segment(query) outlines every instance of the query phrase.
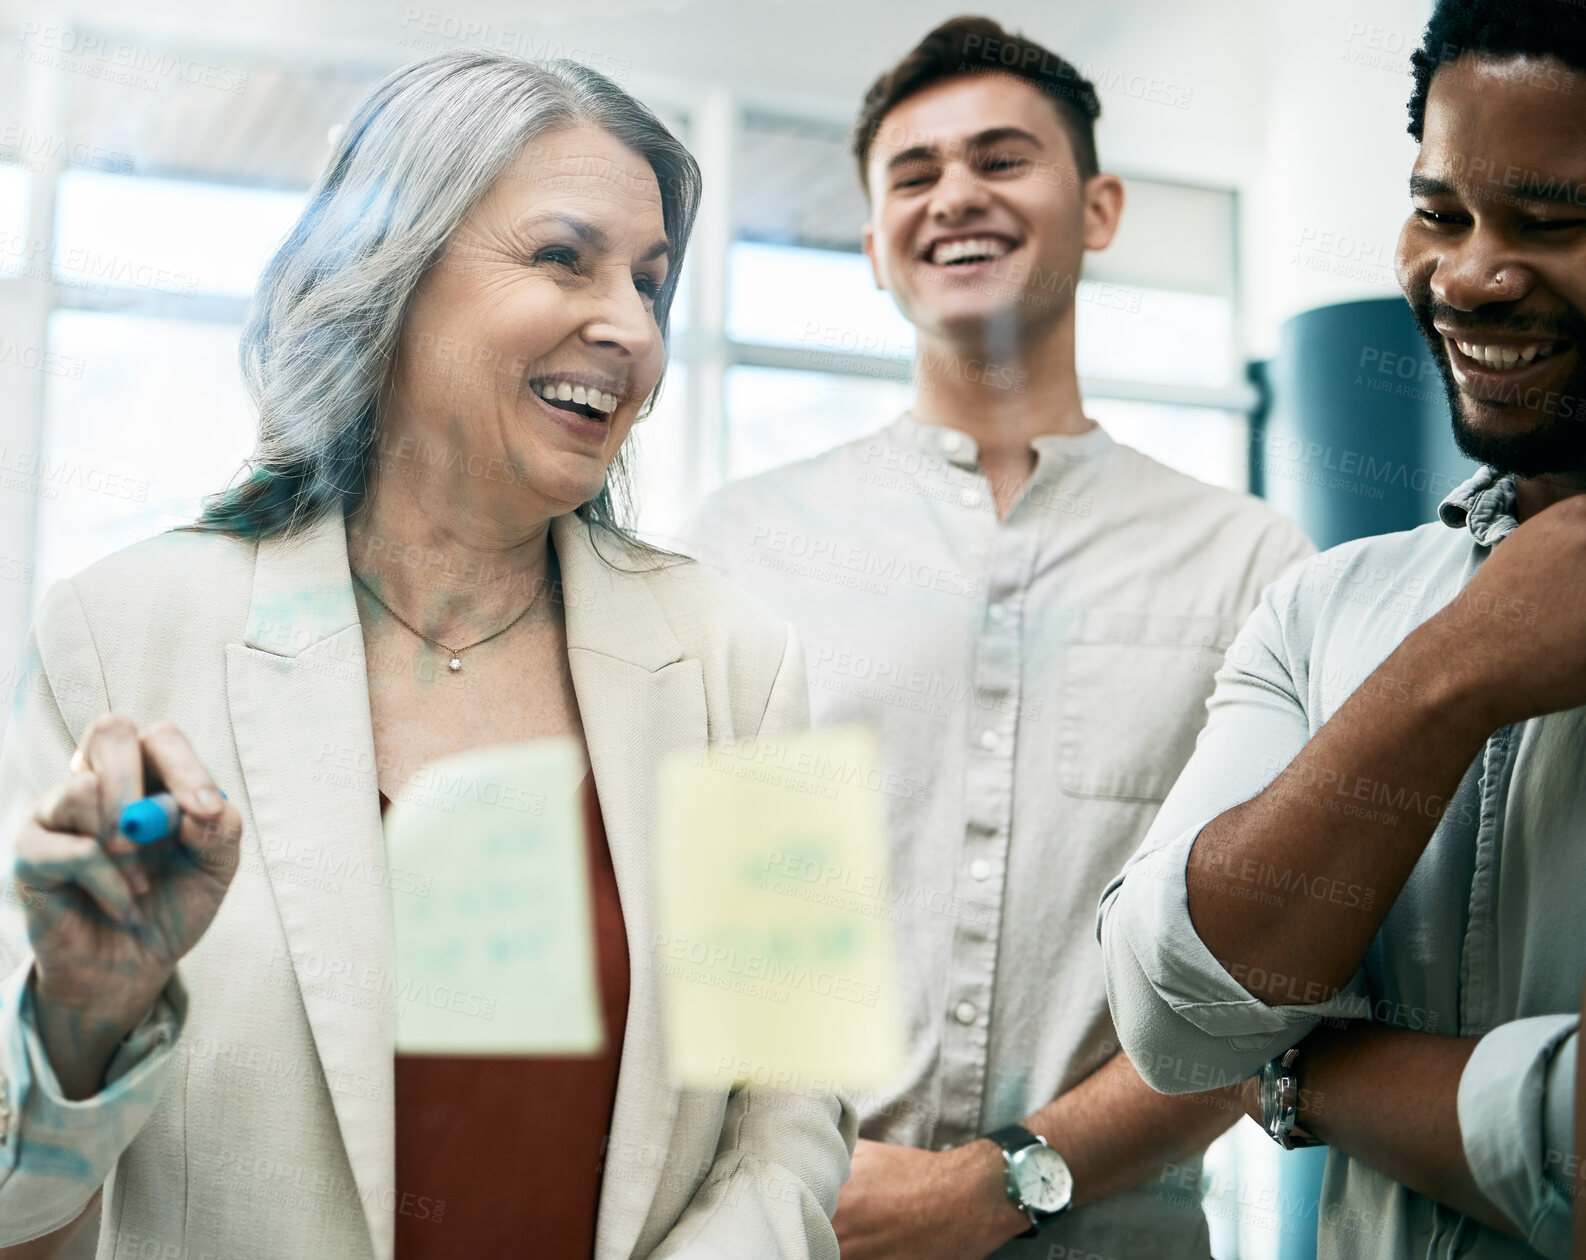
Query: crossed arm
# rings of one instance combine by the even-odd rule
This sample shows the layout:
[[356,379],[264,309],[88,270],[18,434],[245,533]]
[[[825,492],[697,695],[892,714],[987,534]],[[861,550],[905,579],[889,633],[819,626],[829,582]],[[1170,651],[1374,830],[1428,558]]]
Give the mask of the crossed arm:
[[[1319,1021],[1357,1014],[1360,969],[1451,801],[1468,802],[1488,737],[1514,721],[1570,706],[1568,680],[1546,678],[1549,661],[1579,660],[1550,636],[1548,596],[1534,585],[1524,597],[1545,613],[1525,637],[1482,624],[1481,600],[1462,596],[1405,638],[1317,730],[1307,714],[1305,675],[1330,668],[1314,655],[1315,631],[1295,612],[1296,590],[1272,593],[1239,638],[1243,655],[1221,679],[1208,726],[1148,845],[1104,897],[1102,933],[1114,1012],[1121,1038],[1153,1085],[1184,1089],[1153,1060],[1167,1051],[1235,1078],[1302,1039],[1300,1123],[1330,1145],[1406,1186],[1492,1227],[1555,1246],[1561,1202],[1535,1130],[1550,1125],[1566,1078],[1560,1053],[1574,1060],[1573,1015],[1526,1018],[1493,1030],[1490,1042],[1353,1023],[1311,1031]],[[1465,595],[1514,580],[1516,559],[1528,562],[1521,527],[1465,588]],[[1495,1119],[1492,1103],[1502,1095],[1525,1113]]]
[[[854,1155],[852,1176],[842,1190],[834,1223],[844,1260],[874,1260],[908,1254],[916,1260],[977,1260],[1029,1228],[1029,1220],[1012,1206],[1003,1189],[1001,1149],[983,1137],[957,1149],[939,1152],[861,1140]],[[1112,1196],[1161,1176],[1165,1165],[1182,1162],[1201,1151],[1242,1114],[1237,1089],[1174,1097],[1153,1091],[1121,1051],[1093,1074],[1025,1120],[1023,1124],[1065,1157],[1074,1177],[1074,1207]]]
[[[1438,824],[1437,809],[1372,809],[1346,814],[1327,809],[1326,791],[1352,798],[1355,784],[1390,784],[1393,798],[1421,802],[1448,802],[1491,732],[1479,709],[1444,683],[1428,659],[1436,637],[1403,644],[1333,716],[1264,792],[1208,822],[1190,850],[1186,874],[1190,919],[1209,952],[1255,996],[1277,1006],[1325,1002],[1347,987]],[[1477,1189],[1463,1150],[1457,1110],[1459,1081],[1476,1041],[1363,1025],[1312,1032],[1302,1054],[1302,1080],[1314,1108],[1302,1108],[1300,1123],[1322,1140],[1428,1197],[1509,1233],[1519,1232]],[[1271,898],[1280,904],[1242,898],[1226,873],[1248,864],[1304,873],[1308,885],[1370,890],[1364,905],[1311,896]],[[1403,703],[1406,678],[1421,703]]]

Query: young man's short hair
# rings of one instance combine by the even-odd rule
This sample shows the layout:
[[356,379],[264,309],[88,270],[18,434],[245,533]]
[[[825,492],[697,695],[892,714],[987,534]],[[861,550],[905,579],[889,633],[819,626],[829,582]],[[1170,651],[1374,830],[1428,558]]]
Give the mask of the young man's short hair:
[[1035,86],[1052,101],[1070,136],[1080,180],[1086,180],[1099,172],[1093,125],[1101,111],[1095,88],[1070,62],[1031,40],[1008,32],[990,18],[965,16],[950,19],[925,36],[905,57],[879,77],[867,92],[853,133],[852,150],[858,164],[860,183],[868,191],[868,160],[883,118],[900,102],[942,81],[982,73],[1009,74]]
[[1421,47],[1411,57],[1415,86],[1409,103],[1410,133],[1419,143],[1423,138],[1425,115],[1431,81],[1437,69],[1468,53],[1502,56],[1526,55],[1554,57],[1579,74],[1566,81],[1558,80],[1559,91],[1586,96],[1586,6],[1579,0],[1440,0],[1426,28]]

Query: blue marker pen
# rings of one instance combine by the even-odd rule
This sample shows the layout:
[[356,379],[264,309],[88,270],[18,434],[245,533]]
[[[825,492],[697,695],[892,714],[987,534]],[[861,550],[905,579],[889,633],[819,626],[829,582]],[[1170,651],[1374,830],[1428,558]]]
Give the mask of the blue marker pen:
[[[172,794],[164,792],[129,803],[123,810],[119,819],[119,831],[139,846],[152,844],[175,834],[180,827],[182,812]],[[223,790],[220,795],[225,798]]]
[[121,812],[118,830],[137,845],[152,844],[176,833],[180,826],[182,812],[171,793],[164,792],[129,803]]

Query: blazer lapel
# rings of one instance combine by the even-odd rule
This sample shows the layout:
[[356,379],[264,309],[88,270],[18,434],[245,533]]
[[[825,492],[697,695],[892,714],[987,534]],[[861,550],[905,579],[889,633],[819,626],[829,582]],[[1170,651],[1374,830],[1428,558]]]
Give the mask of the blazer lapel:
[[[393,1028],[386,1001],[392,976],[390,914],[383,882],[384,853],[362,632],[351,585],[342,517],[334,512],[297,538],[260,542],[246,642],[227,646],[228,698],[233,729],[263,861],[274,892],[289,953],[376,1254],[388,1258],[394,1245],[392,1215],[383,1208],[394,1182]],[[373,1089],[342,1090],[337,1082],[373,1078]]]
[[[260,543],[246,642],[228,646],[228,700],[251,811],[300,990],[377,1257],[393,1252],[393,1217],[382,1207],[394,1182],[393,1025],[384,1000],[393,978],[389,910],[383,884],[368,874],[384,866],[363,636],[349,574],[343,521],[334,513],[297,538]],[[617,567],[635,563],[619,543],[609,542],[611,563],[596,550],[581,519],[565,515],[552,523],[561,568],[570,666],[627,927],[631,972],[629,1009],[601,1197],[599,1254],[630,1255],[644,1228],[662,1177],[680,1099],[666,1068],[663,1018],[654,955],[651,855],[656,769],[669,751],[705,747],[709,728],[701,663],[685,657],[643,575]],[[339,1091],[337,1080],[374,1078],[371,1090]],[[305,869],[348,874],[304,880]]]
[[597,1254],[602,1258],[631,1255],[654,1203],[677,1115],[679,1095],[668,1074],[654,942],[651,861],[656,770],[669,751],[706,746],[708,721],[701,663],[685,657],[643,575],[615,567],[637,563],[616,542],[601,539],[613,564],[597,552],[581,519],[561,516],[553,524],[553,538],[562,575],[570,667],[622,904],[630,950],[630,997],[618,1085],[602,1185]]

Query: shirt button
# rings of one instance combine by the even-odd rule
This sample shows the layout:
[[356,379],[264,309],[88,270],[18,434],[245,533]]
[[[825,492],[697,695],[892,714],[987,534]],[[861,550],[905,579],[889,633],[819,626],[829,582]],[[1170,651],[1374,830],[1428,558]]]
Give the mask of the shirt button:
[[988,751],[994,751],[998,746],[1000,741],[997,732],[987,728],[981,732],[978,742],[982,748]]
[[1006,606],[1000,603],[996,603],[989,606],[988,611],[988,615],[991,621],[997,624],[1002,624],[1007,620],[1008,614]]
[[963,448],[964,440],[962,435],[954,431],[948,431],[943,434],[940,440],[941,448],[949,455],[956,454]]
[[977,1009],[970,1001],[963,1001],[956,1006],[953,1013],[956,1020],[963,1025],[973,1024],[978,1014]]
[[991,875],[991,866],[989,862],[983,859],[976,859],[970,863],[969,870],[971,877],[978,881],[985,881]]

